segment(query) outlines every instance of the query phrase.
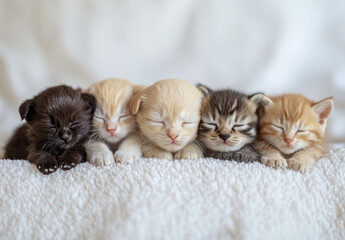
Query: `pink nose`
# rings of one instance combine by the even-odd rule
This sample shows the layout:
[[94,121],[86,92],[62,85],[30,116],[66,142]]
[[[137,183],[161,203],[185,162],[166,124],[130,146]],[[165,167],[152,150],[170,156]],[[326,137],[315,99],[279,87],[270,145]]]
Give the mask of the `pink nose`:
[[289,145],[293,140],[294,139],[286,138],[283,140]]
[[106,128],[107,132],[111,133],[109,134],[114,134],[117,129],[117,123],[112,121],[108,121],[106,124]]
[[107,129],[108,132],[112,134],[116,131],[116,128],[112,128],[114,129]]
[[169,135],[168,133],[168,137],[174,141],[179,135],[177,134],[173,134]]

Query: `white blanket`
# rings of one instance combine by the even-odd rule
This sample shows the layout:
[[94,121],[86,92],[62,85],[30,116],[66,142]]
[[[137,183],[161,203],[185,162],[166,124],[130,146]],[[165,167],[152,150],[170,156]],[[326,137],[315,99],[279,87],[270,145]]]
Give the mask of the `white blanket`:
[[222,161],[211,159],[173,161],[150,159],[144,159],[129,165],[116,164],[105,167],[95,167],[86,162],[69,171],[60,170],[48,176],[39,173],[34,165],[24,161],[0,160],[0,239],[190,239],[342,239],[345,235],[345,173],[345,144],[332,144],[327,146],[327,153],[309,173],[304,174],[288,170],[277,170],[266,167],[258,163],[242,164],[231,161]]

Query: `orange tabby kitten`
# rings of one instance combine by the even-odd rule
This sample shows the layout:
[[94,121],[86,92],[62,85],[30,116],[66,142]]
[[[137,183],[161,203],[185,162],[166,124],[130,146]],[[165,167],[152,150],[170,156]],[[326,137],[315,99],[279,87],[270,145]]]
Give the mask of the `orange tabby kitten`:
[[333,107],[333,98],[327,98],[318,102],[314,102],[299,94],[286,94],[281,96],[270,97],[272,103],[266,107],[260,118],[259,127],[259,134],[255,145],[257,149],[261,154],[261,162],[268,166],[278,168],[285,168],[286,167],[303,172],[309,170],[315,163],[318,159],[322,157],[324,151],[325,133],[327,122]]
[[[120,79],[107,79],[92,85],[85,91],[95,96],[97,104],[92,123],[92,134],[91,138],[86,144],[86,149],[88,161],[95,165],[107,165],[113,163],[114,161],[122,163],[129,163],[137,158],[141,157],[141,152],[138,140],[133,133],[136,127],[135,117],[130,112],[128,102],[133,95],[137,91],[141,90],[142,86],[136,86],[126,80]],[[112,153],[116,150],[115,154]]]

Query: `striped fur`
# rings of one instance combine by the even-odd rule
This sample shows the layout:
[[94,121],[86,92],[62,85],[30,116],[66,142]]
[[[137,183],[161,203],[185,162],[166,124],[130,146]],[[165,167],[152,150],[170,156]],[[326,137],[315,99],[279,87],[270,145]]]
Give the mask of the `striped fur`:
[[[264,95],[260,93],[249,96],[245,94],[232,90],[222,90],[212,91],[205,86],[199,85],[199,87],[205,94],[203,101],[201,113],[201,120],[199,126],[199,133],[198,140],[204,145],[207,150],[207,155],[210,156],[223,159],[231,159],[245,161],[257,160],[259,154],[249,154],[249,150],[254,149],[250,147],[243,149],[243,147],[251,144],[255,139],[257,134],[258,118],[257,112],[260,107],[269,103]],[[236,154],[223,154],[227,152],[236,152],[241,151],[242,148],[244,153]],[[234,157],[239,155],[241,157]]]

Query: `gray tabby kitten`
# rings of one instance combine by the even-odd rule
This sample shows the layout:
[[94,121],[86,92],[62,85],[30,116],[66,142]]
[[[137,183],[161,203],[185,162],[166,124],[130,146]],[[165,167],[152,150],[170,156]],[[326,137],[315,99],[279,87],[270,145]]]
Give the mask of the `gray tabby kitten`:
[[198,88],[203,92],[204,96],[201,111],[201,119],[198,132],[198,140],[205,148],[205,156],[225,160],[233,160],[241,162],[248,162],[259,161],[260,154],[253,148],[252,144],[256,137],[258,124],[258,112],[259,108],[268,104],[271,102],[263,93],[257,93],[252,95],[248,95],[232,90],[218,90],[214,91],[203,85],[199,84]]

